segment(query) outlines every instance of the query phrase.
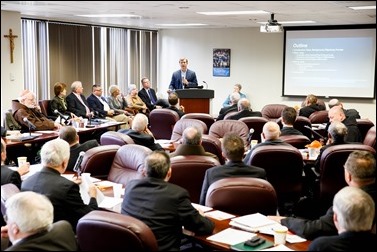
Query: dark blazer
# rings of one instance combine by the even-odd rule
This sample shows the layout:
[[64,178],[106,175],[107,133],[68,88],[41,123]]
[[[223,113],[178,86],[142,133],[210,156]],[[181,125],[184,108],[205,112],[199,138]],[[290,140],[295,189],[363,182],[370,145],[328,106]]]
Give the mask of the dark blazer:
[[175,106],[169,106],[168,109],[172,110],[176,112],[178,113],[176,114],[178,114],[180,118],[184,115],[186,114],[181,110],[179,109]]
[[185,156],[186,155],[196,155],[207,156],[212,157],[219,161],[217,155],[214,154],[209,152],[206,152],[203,146],[201,145],[194,145],[180,144],[176,149],[174,152],[170,153],[170,157],[178,156],[181,155]]
[[[91,94],[92,95],[88,96],[87,101],[89,105],[90,110],[95,111],[97,111],[99,115],[101,118],[105,118],[107,115],[107,111],[104,110],[104,106],[98,99],[95,95]],[[101,100],[108,104],[107,99],[106,101],[105,97],[101,96]]]
[[[170,91],[171,90],[183,89],[182,81],[181,70],[176,70],[172,75],[171,81],[169,87]],[[188,82],[188,87],[194,87],[198,86],[198,82],[197,79],[196,74],[194,71],[187,69],[186,74],[186,78]]]
[[152,150],[152,151],[157,150],[164,150],[160,144],[156,143],[155,144],[155,140],[150,134],[138,132],[134,130],[130,129],[122,129],[124,130],[120,130],[117,132],[123,133],[131,137],[135,143],[136,144],[142,145]]
[[221,109],[217,118],[217,122],[219,120],[223,120],[226,114],[233,111],[238,111],[237,103],[232,105]]
[[376,251],[377,247],[376,242],[376,234],[369,232],[355,232],[347,231],[338,235],[330,236],[323,236],[316,239],[310,243],[308,250],[311,251]]
[[267,140],[258,144],[252,149],[251,149],[243,160],[244,163],[246,164],[250,163],[249,160],[251,157],[252,151],[257,148],[261,146],[269,146],[269,145],[273,146],[277,145],[292,146],[291,144],[285,142],[280,139],[275,139],[277,140]]
[[318,104],[311,105],[300,108],[299,112],[299,116],[304,116],[308,118],[313,112],[317,111],[326,110],[326,107]]
[[[337,235],[338,233],[337,229],[333,221],[333,214],[332,205],[328,210],[325,215],[321,216],[319,219],[313,220],[304,219],[300,218],[288,217],[281,220],[281,224],[287,227],[292,231],[298,235],[307,239],[312,240],[318,237],[322,236],[326,236]],[[375,183],[362,187],[361,189],[368,193],[373,199],[376,204],[376,184]]]
[[21,189],[21,183],[22,183],[20,175],[18,172],[11,169],[7,166],[5,165],[1,165],[1,185],[11,183],[15,185],[20,189]]
[[70,157],[68,165],[66,170],[71,171],[73,171],[74,166],[81,151],[83,151],[85,152],[91,148],[99,146],[98,141],[94,139],[86,141],[82,144],[78,143],[70,147]]
[[230,161],[224,165],[210,168],[206,170],[205,176],[203,182],[200,199],[200,204],[205,206],[205,201],[208,189],[210,185],[216,181],[224,178],[235,177],[250,177],[266,179],[266,173],[264,169],[255,166],[251,166],[245,165],[242,161],[238,161],[234,162]]
[[53,223],[51,228],[47,231],[41,232],[27,237],[21,240],[13,246],[9,247],[4,251],[77,251],[78,250],[76,239],[71,226],[67,221],[58,221],[60,222]]
[[228,119],[233,120],[237,120],[241,118],[248,117],[262,117],[262,116],[261,112],[259,112],[255,111],[255,112],[251,110],[243,110],[229,117],[228,118]]
[[138,93],[138,95],[143,101],[146,105],[150,111],[151,111],[156,108],[156,106],[157,100],[158,100],[154,89],[150,88],[149,90],[152,97],[154,98],[155,104],[152,104],[151,100],[146,90],[147,89],[142,88]]
[[162,179],[150,178],[131,180],[127,185],[122,206],[121,213],[137,218],[147,224],[153,232],[158,242],[159,251],[179,251],[182,235],[182,225],[186,229],[194,232],[198,235],[205,234],[211,234],[214,228],[214,223],[210,220],[200,215],[199,213],[191,204],[188,192],[180,186],[166,182]]
[[[67,109],[67,104],[65,98],[63,100],[56,96],[50,101],[50,111],[51,115],[55,115],[54,111],[57,110],[61,113],[70,117],[72,117]],[[63,103],[65,103],[66,106],[65,107]],[[56,117],[58,117],[57,114]]]
[[[75,95],[76,94],[70,93],[66,98],[67,106],[67,110],[75,114],[76,116],[81,117],[87,118],[86,112],[86,108],[85,107]],[[84,95],[80,94],[81,97],[86,106],[90,109],[89,105]]]
[[48,197],[53,205],[54,209],[54,222],[61,220],[67,220],[72,226],[75,231],[78,220],[86,214],[93,210],[97,210],[98,208],[97,202],[95,198],[90,199],[89,205],[84,204],[80,194],[79,186],[75,183],[61,176],[59,172],[51,168],[43,167],[41,171],[33,175],[23,182],[21,188],[22,191],[33,191],[44,195]]
[[298,130],[292,127],[286,127],[283,126],[282,130],[281,128],[281,134],[280,134],[281,136],[288,135],[303,135],[302,132],[301,132]]

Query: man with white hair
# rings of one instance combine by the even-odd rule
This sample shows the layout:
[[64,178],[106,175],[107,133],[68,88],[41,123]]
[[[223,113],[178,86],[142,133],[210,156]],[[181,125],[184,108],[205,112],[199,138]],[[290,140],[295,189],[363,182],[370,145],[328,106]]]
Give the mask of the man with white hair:
[[338,235],[330,236],[321,236],[310,243],[308,250],[311,251],[374,251],[377,249],[376,240],[376,234],[371,233],[375,211],[375,205],[373,200],[369,194],[358,188],[354,187],[343,187],[335,196],[333,202],[333,209],[334,213],[333,217],[334,223],[338,231]]
[[345,141],[350,142],[362,142],[362,137],[360,132],[358,128],[356,119],[353,117],[347,117],[344,112],[344,111],[341,106],[336,106],[334,107],[333,107],[328,111],[329,123],[331,123],[335,121],[342,122],[347,128],[348,132]]
[[7,226],[1,227],[1,234],[2,238],[9,238],[13,245],[5,250],[7,251],[77,251],[77,244],[76,239],[70,224],[66,221],[60,221],[53,224],[53,206],[48,198],[43,195],[33,192],[20,192],[9,198],[6,202],[6,213],[5,218],[7,222]]
[[41,149],[41,163],[43,167],[41,171],[33,175],[23,182],[21,186],[21,191],[33,191],[47,196],[51,201],[54,207],[54,222],[61,220],[66,220],[70,223],[75,231],[78,220],[90,211],[98,209],[96,198],[96,188],[93,184],[89,185],[89,194],[90,198],[89,205],[84,204],[80,194],[80,190],[78,185],[81,181],[81,178],[74,182],[61,176],[66,170],[70,155],[70,148],[68,143],[62,139],[59,138],[46,142]]
[[234,112],[238,111],[238,107],[237,106],[238,102],[240,99],[240,94],[237,92],[233,92],[230,96],[231,104],[230,106],[222,108],[219,112],[219,114],[217,118],[217,120],[223,120],[226,114],[227,114],[234,111]]
[[83,87],[81,81],[74,81],[71,85],[71,92],[66,98],[67,106],[67,110],[73,113],[78,117],[89,118],[91,117],[95,114],[90,110],[89,105],[84,95],[83,94]]

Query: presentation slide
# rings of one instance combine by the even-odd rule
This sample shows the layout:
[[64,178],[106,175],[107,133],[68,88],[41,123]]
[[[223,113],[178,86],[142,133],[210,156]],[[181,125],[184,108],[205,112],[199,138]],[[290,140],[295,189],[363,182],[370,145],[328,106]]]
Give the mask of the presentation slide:
[[347,29],[307,30],[291,30],[287,29],[285,32],[283,96],[305,96],[309,94],[313,94],[323,97],[374,98],[375,90],[375,79],[376,29]]

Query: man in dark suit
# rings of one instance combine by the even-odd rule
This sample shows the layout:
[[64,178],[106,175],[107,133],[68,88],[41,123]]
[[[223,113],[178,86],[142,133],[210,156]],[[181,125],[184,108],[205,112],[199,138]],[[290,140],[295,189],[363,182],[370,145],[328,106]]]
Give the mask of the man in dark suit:
[[344,251],[367,250],[374,251],[377,249],[376,240],[376,234],[371,232],[371,228],[373,224],[373,220],[375,213],[375,204],[372,198],[365,192],[359,188],[351,187],[343,187],[334,197],[333,203],[334,215],[334,223],[339,234],[331,236],[322,236],[312,241],[309,246],[308,251]]
[[47,196],[50,200],[54,207],[54,222],[61,220],[67,220],[72,226],[73,230],[76,230],[77,221],[86,214],[93,210],[97,210],[98,208],[96,197],[97,193],[96,188],[93,184],[89,185],[89,192],[90,200],[88,205],[84,204],[80,194],[80,191],[78,183],[81,183],[81,177],[74,181],[69,180],[61,176],[66,170],[70,154],[69,149],[69,144],[65,141],[58,138],[45,143],[41,150],[41,163],[43,167],[41,171],[33,175],[23,182],[21,188],[22,191],[33,191]]
[[96,139],[89,140],[81,144],[79,142],[79,137],[75,128],[70,126],[65,126],[60,129],[59,134],[59,138],[60,138],[66,141],[70,146],[70,156],[68,164],[66,169],[69,171],[73,171],[74,166],[81,151],[85,152],[91,148],[99,146],[99,145]]
[[80,117],[88,118],[93,117],[94,113],[90,111],[89,105],[85,97],[82,93],[83,93],[83,89],[82,84],[80,81],[76,81],[71,84],[71,88],[72,92],[66,97],[67,106],[67,110],[72,113],[79,117],[82,116]]
[[283,109],[281,116],[283,126],[281,130],[281,136],[286,135],[303,135],[301,132],[293,127],[294,123],[295,122],[297,117],[297,113],[295,109],[292,107],[287,107]]
[[189,87],[194,87],[198,86],[198,82],[197,79],[196,74],[194,71],[190,70],[187,68],[188,64],[188,59],[182,57],[179,61],[180,67],[181,69],[174,72],[172,75],[171,81],[169,86],[169,90],[168,92]]
[[214,228],[214,223],[210,220],[203,216],[192,206],[188,192],[181,187],[168,182],[172,172],[169,156],[164,152],[152,152],[146,159],[144,172],[146,176],[145,178],[130,181],[127,185],[122,206],[121,213],[137,218],[147,224],[153,232],[158,242],[159,251],[179,251],[181,242],[182,232],[182,225],[186,229],[194,232],[198,235],[211,234]]
[[169,105],[166,100],[160,99],[157,98],[155,90],[151,88],[151,84],[148,78],[144,76],[141,80],[141,83],[143,87],[140,91],[139,89],[138,95],[143,101],[146,105],[148,107],[149,111],[151,111],[156,108],[167,108]]
[[346,136],[345,141],[350,142],[362,142],[362,137],[358,127],[357,124],[356,117],[352,116],[347,117],[342,107],[340,106],[334,106],[328,111],[329,123],[331,123],[335,121],[342,122],[347,128],[348,132]]
[[240,94],[237,92],[235,92],[231,94],[230,97],[232,105],[231,105],[227,107],[222,108],[219,112],[219,114],[216,120],[223,120],[226,114],[229,114],[227,113],[235,111],[234,112],[238,111],[238,102],[240,99]]
[[237,120],[244,117],[262,117],[262,116],[261,112],[256,112],[252,111],[250,104],[250,101],[246,98],[240,98],[237,104],[238,113],[235,114],[227,118],[230,120]]
[[206,170],[201,193],[200,200],[200,205],[205,205],[205,201],[207,192],[210,185],[216,181],[224,178],[235,177],[250,177],[266,179],[266,174],[265,169],[254,166],[245,165],[242,160],[244,153],[244,143],[242,139],[239,135],[232,133],[225,135],[222,142],[222,150],[223,156],[227,159],[227,163],[222,166],[213,167]]
[[[346,183],[350,186],[360,188],[369,194],[373,199],[375,203],[377,194],[375,181],[376,163],[374,155],[367,151],[354,151],[349,156],[344,166],[345,168],[345,177]],[[277,216],[267,216],[271,219],[279,222],[298,235],[310,240],[312,240],[320,236],[338,235],[338,232],[334,223],[334,213],[332,205],[326,213],[318,219],[312,220],[301,218]]]
[[13,245],[6,249],[6,251],[78,251],[75,235],[70,224],[66,221],[60,221],[53,224],[53,206],[50,201],[46,196],[32,192],[20,192],[9,198],[6,202],[6,212],[7,226],[1,228],[2,238],[6,235],[13,244]]

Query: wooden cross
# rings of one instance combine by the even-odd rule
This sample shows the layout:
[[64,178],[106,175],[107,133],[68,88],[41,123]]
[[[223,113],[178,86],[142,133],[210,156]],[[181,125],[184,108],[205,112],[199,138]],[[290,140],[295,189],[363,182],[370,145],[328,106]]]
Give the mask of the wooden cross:
[[9,38],[10,42],[10,51],[11,63],[13,63],[14,62],[13,57],[13,52],[15,47],[14,43],[14,39],[19,37],[17,35],[13,35],[12,30],[13,29],[9,29],[9,35],[4,35],[5,38]]

